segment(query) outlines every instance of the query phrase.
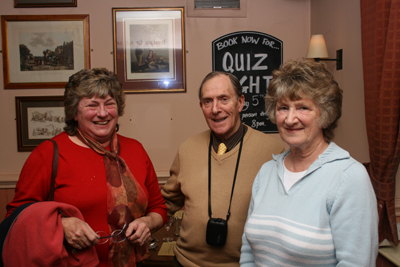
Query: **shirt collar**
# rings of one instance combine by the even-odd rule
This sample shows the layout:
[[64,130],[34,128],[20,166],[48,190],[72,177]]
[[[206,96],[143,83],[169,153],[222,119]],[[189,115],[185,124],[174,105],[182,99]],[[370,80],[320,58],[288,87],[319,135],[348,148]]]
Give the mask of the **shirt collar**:
[[[244,136],[245,135],[248,129],[244,124],[240,124],[240,126],[238,130],[231,136],[226,140],[223,143],[226,145],[227,149],[226,153],[227,152],[233,149],[240,141],[243,135]],[[215,152],[217,152],[219,144],[223,142],[216,136],[214,132],[212,132],[213,138],[213,148]],[[244,133],[243,131],[244,129]]]

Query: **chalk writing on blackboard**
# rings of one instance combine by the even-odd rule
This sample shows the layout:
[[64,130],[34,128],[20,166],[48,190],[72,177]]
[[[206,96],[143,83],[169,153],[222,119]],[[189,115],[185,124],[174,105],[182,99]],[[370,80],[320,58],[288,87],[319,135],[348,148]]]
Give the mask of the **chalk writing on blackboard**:
[[264,97],[267,92],[267,88],[272,77],[272,71],[279,68],[282,63],[283,55],[283,45],[282,41],[270,35],[261,32],[245,31],[241,31],[225,35],[217,39],[212,42],[213,58],[213,71],[220,71],[229,72],[237,77],[240,81],[245,98],[244,108],[241,114],[242,122],[253,128],[266,133],[273,133],[278,132],[276,125],[271,122],[266,114]]

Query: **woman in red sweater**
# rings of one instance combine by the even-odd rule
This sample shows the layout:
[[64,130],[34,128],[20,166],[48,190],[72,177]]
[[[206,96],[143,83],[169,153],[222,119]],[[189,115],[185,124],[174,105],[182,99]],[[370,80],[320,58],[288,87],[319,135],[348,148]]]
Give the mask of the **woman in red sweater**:
[[[65,239],[70,247],[78,251],[95,246],[100,262],[100,266],[134,266],[148,255],[146,243],[151,238],[151,232],[161,227],[166,219],[166,207],[160,192],[157,178],[151,161],[143,147],[138,141],[117,134],[119,116],[123,115],[125,104],[125,96],[116,75],[104,69],[82,70],[71,76],[65,88],[64,99],[66,126],[65,131],[52,139],[57,142],[59,149],[57,176],[55,182],[54,201],[70,204],[78,208],[84,217],[84,221],[74,217],[65,217],[61,218]],[[39,201],[46,201],[49,196],[51,179],[53,146],[52,142],[43,142],[31,154],[25,163],[18,182],[14,199],[7,205],[8,215],[17,207],[25,203]],[[122,239],[109,238],[98,239],[103,231],[106,235],[119,234]]]

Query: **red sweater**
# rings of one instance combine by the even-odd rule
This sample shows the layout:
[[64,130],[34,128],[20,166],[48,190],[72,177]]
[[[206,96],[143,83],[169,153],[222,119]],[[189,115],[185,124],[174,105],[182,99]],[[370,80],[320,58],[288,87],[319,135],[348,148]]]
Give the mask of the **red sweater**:
[[[107,191],[105,167],[103,157],[91,149],[77,145],[70,140],[67,134],[64,132],[52,138],[57,142],[59,149],[58,169],[55,184],[54,201],[70,204],[78,208],[86,221],[94,231],[109,231],[107,220]],[[25,163],[16,186],[16,193],[14,199],[7,206],[7,216],[17,207],[27,202],[47,200],[50,188],[52,166],[53,146],[52,142],[42,142],[31,154]],[[129,167],[133,175],[145,191],[148,198],[148,204],[147,213],[152,212],[159,213],[166,221],[166,207],[160,192],[157,178],[151,161],[143,147],[138,141],[118,135],[120,146],[120,155]],[[96,245],[97,252],[101,262],[106,262],[108,258],[108,243],[101,245]]]

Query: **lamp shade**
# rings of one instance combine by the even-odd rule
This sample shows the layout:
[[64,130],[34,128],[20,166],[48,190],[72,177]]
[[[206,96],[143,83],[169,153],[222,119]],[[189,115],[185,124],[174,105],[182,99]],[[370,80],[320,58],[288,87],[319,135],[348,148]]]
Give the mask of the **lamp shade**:
[[328,53],[326,43],[324,38],[322,34],[318,34],[316,35],[312,35],[311,39],[310,40],[309,46],[306,58],[328,58]]

